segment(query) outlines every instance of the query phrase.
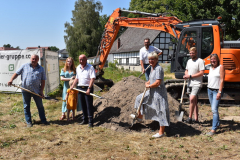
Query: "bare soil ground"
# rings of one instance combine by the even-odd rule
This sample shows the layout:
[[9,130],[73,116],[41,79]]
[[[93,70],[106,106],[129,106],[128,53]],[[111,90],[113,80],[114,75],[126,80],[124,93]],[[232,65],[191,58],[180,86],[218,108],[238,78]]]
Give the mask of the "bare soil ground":
[[[167,137],[156,139],[150,137],[157,132],[159,128],[158,122],[146,121],[142,124],[136,123],[132,128],[128,128],[132,121],[129,116],[137,111],[133,108],[136,96],[144,91],[144,81],[132,76],[130,76],[117,83],[106,93],[102,95],[105,99],[94,99],[95,110],[95,119],[94,128],[89,128],[85,125],[78,125],[83,114],[80,111],[77,116],[78,120],[69,122],[59,120],[61,113],[61,100],[57,101],[53,100],[44,100],[45,111],[49,122],[52,124],[45,126],[40,123],[37,109],[33,101],[31,107],[32,117],[34,124],[32,128],[26,128],[23,111],[21,95],[7,94],[0,94],[0,158],[3,159],[240,159],[240,122],[239,122],[240,108],[236,106],[219,108],[221,123],[216,135],[209,137],[204,134],[209,131],[211,127],[212,115],[211,110],[209,105],[199,104],[200,112],[199,110],[200,124],[186,124],[183,122],[176,122],[174,118],[175,110],[177,110],[179,103],[168,95],[169,106],[170,110],[171,124],[166,130]],[[182,107],[186,110],[184,118],[187,118],[188,106],[186,105]]]
[[[133,76],[130,76],[125,78],[121,81],[117,83],[105,94],[102,96],[106,99],[97,99],[94,101],[94,105],[97,111],[95,117],[96,125],[101,126],[112,129],[112,130],[129,132],[133,131],[152,132],[152,130],[158,130],[159,126],[158,122],[153,122],[149,120],[142,124],[136,124],[130,128],[132,122],[132,118],[130,118],[130,114],[136,113],[136,109],[134,109],[135,97],[144,91],[145,87],[145,81]],[[178,108],[179,102],[169,96],[168,95],[168,100],[170,111],[170,116],[171,122],[175,122],[174,116],[175,112]]]

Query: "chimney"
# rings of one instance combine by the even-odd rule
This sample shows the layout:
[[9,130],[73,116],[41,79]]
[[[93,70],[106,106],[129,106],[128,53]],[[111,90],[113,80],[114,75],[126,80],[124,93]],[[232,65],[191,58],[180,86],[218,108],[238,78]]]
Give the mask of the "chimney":
[[120,38],[118,38],[117,49],[119,49],[121,45],[121,41]]

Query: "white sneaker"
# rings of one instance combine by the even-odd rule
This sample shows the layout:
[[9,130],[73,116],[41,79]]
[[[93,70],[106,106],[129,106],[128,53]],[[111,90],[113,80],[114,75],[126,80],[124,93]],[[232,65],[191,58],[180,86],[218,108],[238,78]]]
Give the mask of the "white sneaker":
[[133,119],[135,119],[136,115],[135,114],[131,114],[130,117]]
[[161,138],[166,136],[164,134],[160,135],[161,134],[157,133],[151,137],[156,138]]
[[143,120],[139,118],[138,117],[137,119],[135,114],[131,114],[130,117],[137,120],[139,123],[143,123]]

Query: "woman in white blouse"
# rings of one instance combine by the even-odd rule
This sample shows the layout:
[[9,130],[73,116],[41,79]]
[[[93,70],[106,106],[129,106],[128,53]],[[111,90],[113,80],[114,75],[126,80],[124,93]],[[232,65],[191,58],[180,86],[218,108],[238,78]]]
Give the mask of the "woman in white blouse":
[[212,127],[211,131],[206,134],[209,136],[211,136],[215,134],[216,132],[216,130],[220,123],[219,117],[218,108],[223,92],[224,81],[225,73],[224,66],[219,64],[221,63],[220,62],[217,54],[211,54],[210,59],[211,66],[209,71],[208,80],[208,95],[211,106],[212,111],[213,115]]

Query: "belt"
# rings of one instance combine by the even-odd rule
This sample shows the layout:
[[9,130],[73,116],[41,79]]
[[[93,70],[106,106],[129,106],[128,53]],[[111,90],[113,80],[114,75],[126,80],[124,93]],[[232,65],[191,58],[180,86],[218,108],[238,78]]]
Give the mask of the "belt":
[[208,88],[212,91],[217,91],[217,93],[219,89],[216,89]]
[[150,65],[148,64],[143,64],[146,65]]
[[77,86],[83,89],[88,88],[88,86]]

